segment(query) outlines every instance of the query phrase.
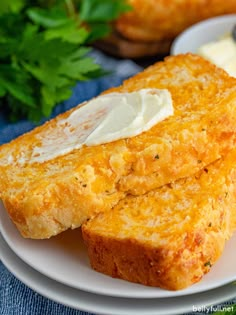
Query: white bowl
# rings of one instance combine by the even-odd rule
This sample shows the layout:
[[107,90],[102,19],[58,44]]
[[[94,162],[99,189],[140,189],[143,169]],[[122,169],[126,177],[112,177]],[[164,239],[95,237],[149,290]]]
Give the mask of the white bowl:
[[[174,41],[171,47],[170,54],[175,55],[189,52],[193,53],[197,53],[198,48],[204,44],[205,44],[218,39],[223,35],[232,31],[233,27],[236,23],[236,14],[232,14],[228,15],[224,15],[205,20],[194,25],[187,29],[178,36]],[[221,0],[226,1],[228,0]]]

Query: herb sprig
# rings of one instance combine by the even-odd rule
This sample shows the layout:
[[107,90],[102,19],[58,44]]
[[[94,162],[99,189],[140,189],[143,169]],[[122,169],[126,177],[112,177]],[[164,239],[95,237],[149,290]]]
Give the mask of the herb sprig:
[[110,22],[115,19],[122,13],[130,9],[124,0],[54,0],[10,0],[0,0],[0,108],[5,110],[9,113],[10,119],[15,121],[23,117],[33,121],[39,121],[42,117],[49,116],[56,104],[69,98],[72,92],[72,88],[77,81],[86,80],[100,76],[104,73],[100,66],[88,55],[90,45],[94,40],[106,36],[110,31]]

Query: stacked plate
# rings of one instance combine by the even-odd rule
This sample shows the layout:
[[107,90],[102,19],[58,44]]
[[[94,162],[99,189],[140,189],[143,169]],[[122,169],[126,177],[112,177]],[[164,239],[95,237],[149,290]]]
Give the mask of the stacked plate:
[[96,314],[129,315],[180,314],[192,311],[223,302],[232,298],[236,297],[236,284],[231,283],[236,280],[236,254],[235,249],[236,235],[228,242],[222,257],[213,267],[210,273],[205,276],[202,281],[184,290],[178,291],[170,291],[139,285],[108,277],[91,269],[84,244],[79,230],[68,231],[48,240],[31,240],[22,238],[8,216],[2,204],[0,204],[0,259],[13,274],[24,283],[39,293],[55,301],[79,310],[90,312]]

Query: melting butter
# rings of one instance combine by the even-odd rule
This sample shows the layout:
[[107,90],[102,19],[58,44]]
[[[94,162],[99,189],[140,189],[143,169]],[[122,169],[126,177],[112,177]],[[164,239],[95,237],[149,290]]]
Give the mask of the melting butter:
[[55,128],[49,129],[47,134],[42,136],[39,135],[40,145],[35,147],[31,158],[31,162],[43,162],[68,153],[83,146],[93,146],[115,141],[120,139],[133,137],[148,130],[161,121],[174,113],[171,95],[167,89],[142,89],[138,91],[129,93],[115,93],[105,94],[95,98],[88,102],[81,105],[75,110],[65,119],[59,120]]

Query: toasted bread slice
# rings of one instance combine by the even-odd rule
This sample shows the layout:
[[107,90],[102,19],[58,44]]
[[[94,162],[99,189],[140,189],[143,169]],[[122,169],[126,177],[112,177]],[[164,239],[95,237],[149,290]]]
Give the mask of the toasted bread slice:
[[204,274],[208,272],[212,266],[222,253],[226,240],[230,238],[236,227],[236,150],[234,149],[231,153],[200,171],[193,176],[163,186],[142,196],[129,196],[122,200],[109,212],[100,214],[86,223],[82,226],[83,237],[87,246],[91,264],[95,270],[118,278],[151,286],[156,286],[167,289],[174,290],[183,289],[200,280]]
[[236,80],[230,77],[223,71],[198,56],[189,54],[170,57],[128,80],[120,87],[111,89],[106,92],[129,92],[150,87],[169,89],[173,99],[174,115],[157,124],[146,132],[132,138],[119,140],[99,146],[83,147],[53,158],[43,162],[35,162],[32,158],[35,148],[40,148],[44,141],[58,142],[59,147],[66,139],[65,127],[61,122],[76,110],[76,108],[59,116],[43,125],[5,145],[0,147],[0,196],[12,219],[19,229],[23,236],[33,238],[46,238],[59,233],[69,228],[75,228],[79,226],[90,217],[100,212],[109,210],[129,193],[134,194],[141,194],[182,177],[188,176],[224,155],[235,145],[236,125]]
[[229,0],[225,1],[219,0],[211,0],[207,1],[197,0],[174,0],[170,1],[162,0],[128,0],[128,3],[132,6],[132,10],[122,16],[117,20],[115,28],[122,36],[133,41],[137,41],[150,42],[164,40],[173,40],[178,34],[191,25],[195,23],[208,18],[225,14],[236,13],[236,4],[235,0]]

